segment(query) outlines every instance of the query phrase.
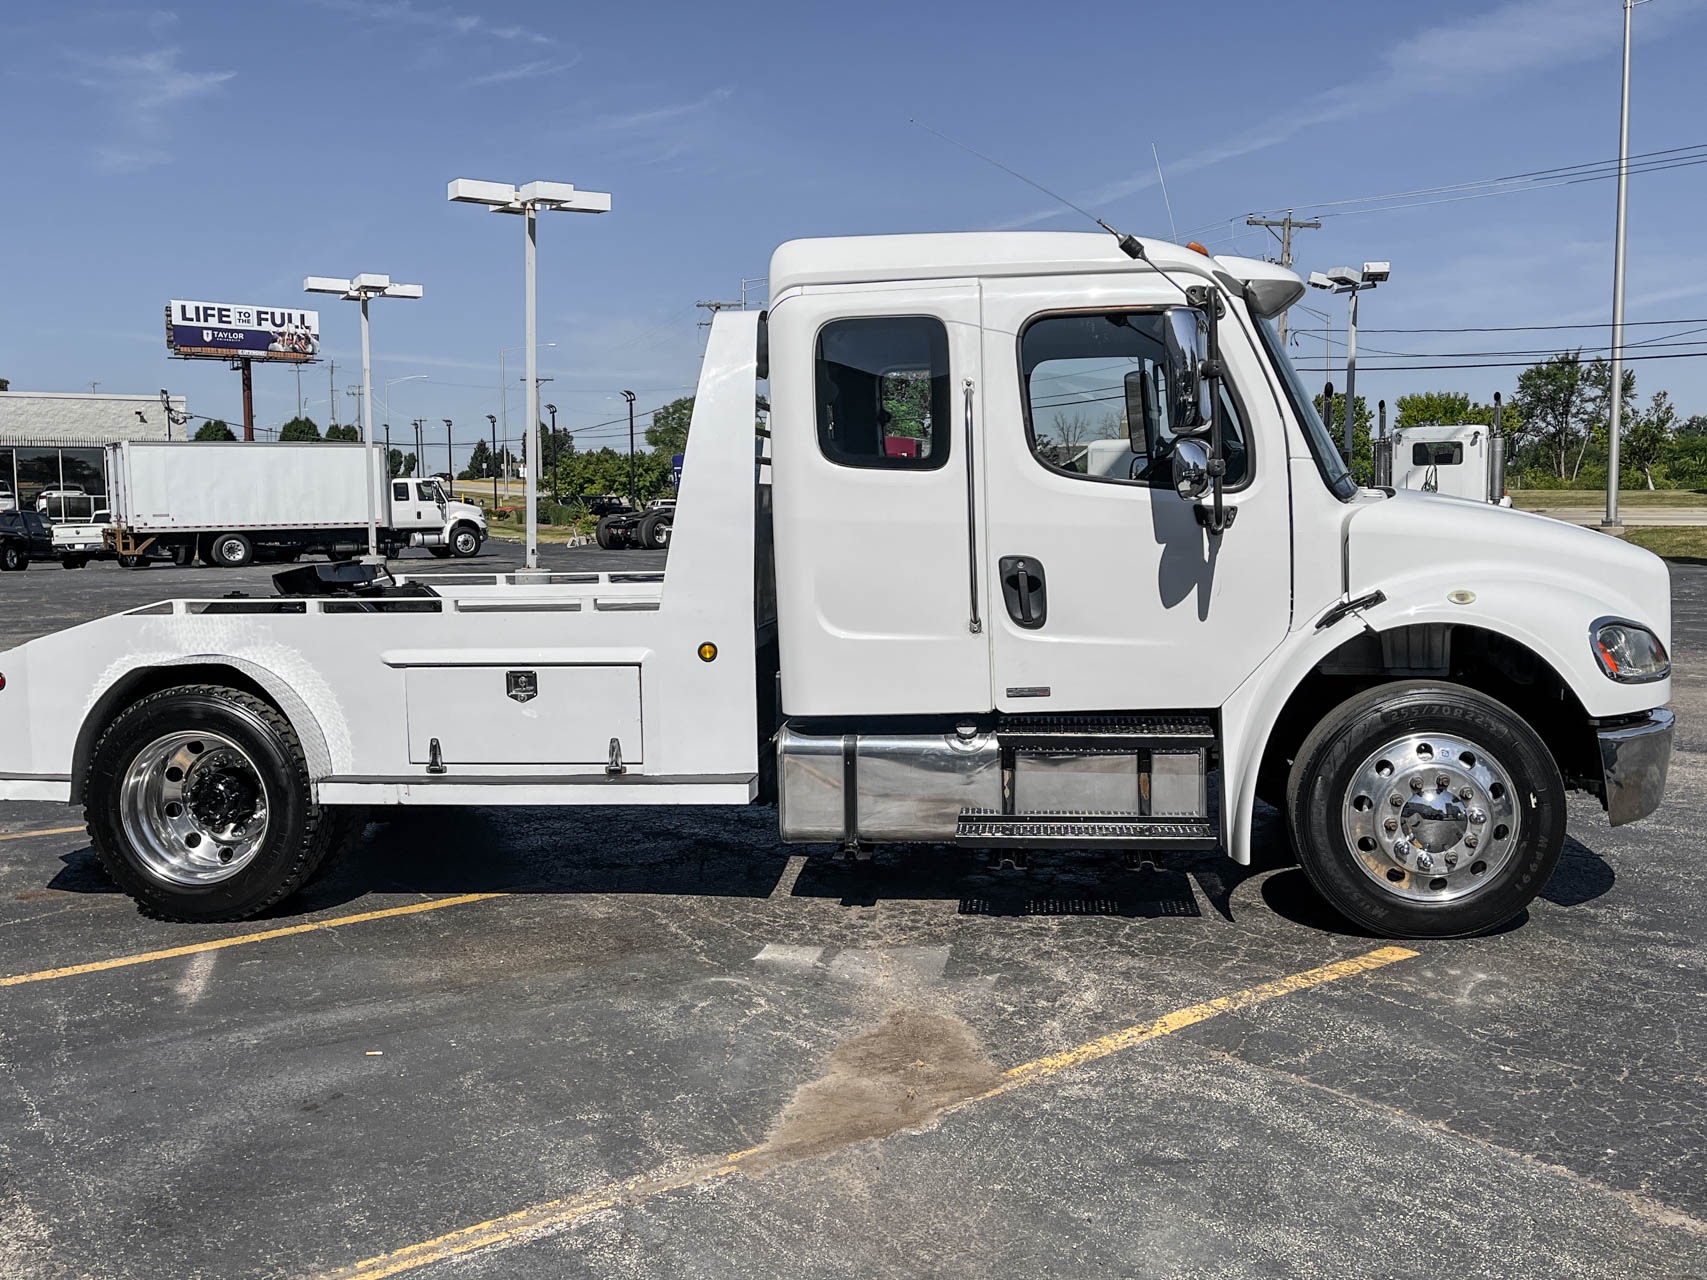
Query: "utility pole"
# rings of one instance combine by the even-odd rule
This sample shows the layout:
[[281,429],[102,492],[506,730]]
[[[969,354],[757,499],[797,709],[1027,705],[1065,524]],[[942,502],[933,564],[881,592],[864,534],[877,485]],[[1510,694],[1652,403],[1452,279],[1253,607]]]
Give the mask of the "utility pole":
[[453,438],[452,434],[453,420],[449,419],[443,419],[447,434],[447,483],[454,497],[454,491],[455,475],[453,455]]
[[[1292,234],[1294,230],[1321,229],[1320,219],[1298,220],[1292,216],[1292,211],[1288,210],[1285,217],[1279,220],[1260,218],[1253,214],[1247,217],[1247,226],[1266,228],[1278,239],[1281,248],[1280,265],[1287,269],[1293,267]],[[1283,346],[1286,340],[1287,325],[1286,315],[1283,311],[1278,322],[1279,337]]]
[[243,415],[244,419],[243,438],[246,442],[254,442],[254,417],[252,383],[252,364],[250,359],[246,357],[240,361]]
[[740,301],[699,300],[695,304],[696,308],[705,309],[710,313],[710,317],[704,321],[698,322],[697,328],[708,328],[717,313],[723,310],[746,310],[745,297]]
[[328,362],[329,380],[329,412],[330,420],[328,425],[337,425],[336,408],[335,360]]
[[492,440],[492,456],[490,465],[493,483],[493,499],[494,519],[498,504],[497,434],[497,421],[495,415],[487,414],[486,416],[490,425]]
[[424,450],[422,430],[425,419],[418,418],[412,422],[415,432],[417,447],[415,452],[416,468],[412,473],[417,476],[421,474],[421,470],[423,466]]
[[630,390],[623,390],[621,394],[627,403],[629,422],[629,500],[631,506],[637,506],[637,488],[635,474],[635,393]]
[[1605,516],[1600,528],[1611,533],[1622,532],[1619,510],[1624,324],[1624,288],[1628,159],[1632,9],[1647,0],[1623,0],[1623,61],[1620,124],[1620,143],[1617,187],[1610,389],[1611,401],[1608,434],[1609,452]]

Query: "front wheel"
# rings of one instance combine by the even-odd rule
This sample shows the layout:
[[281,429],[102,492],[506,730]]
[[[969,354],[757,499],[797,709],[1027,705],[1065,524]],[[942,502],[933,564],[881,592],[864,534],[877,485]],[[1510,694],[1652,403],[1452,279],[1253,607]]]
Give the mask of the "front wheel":
[[1487,932],[1516,917],[1547,883],[1559,860],[1565,833],[1564,785],[1550,752],[1529,725],[1503,704],[1473,690],[1441,681],[1410,681],[1375,687],[1342,703],[1306,738],[1295,760],[1288,785],[1288,821],[1294,849],[1315,888],[1348,919],[1379,934],[1416,938],[1457,937]]
[[178,921],[223,921],[249,918],[300,888],[345,832],[333,811],[315,804],[300,742],[288,720],[275,707],[241,690],[202,684],[171,689],[142,698],[116,717],[102,734],[93,751],[85,794],[85,816],[95,852],[112,878],[151,915]]
[[452,553],[458,558],[469,558],[474,556],[480,551],[481,539],[477,529],[465,524],[456,526],[451,535],[450,546]]

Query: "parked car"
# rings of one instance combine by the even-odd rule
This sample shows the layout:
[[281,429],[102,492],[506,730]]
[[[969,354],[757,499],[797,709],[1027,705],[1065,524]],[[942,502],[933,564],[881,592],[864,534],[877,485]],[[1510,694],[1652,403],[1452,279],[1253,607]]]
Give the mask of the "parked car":
[[96,501],[80,484],[66,484],[59,487],[45,490],[39,494],[34,505],[36,511],[50,521],[73,521],[86,522],[92,520]]
[[9,482],[0,481],[0,512],[16,511],[18,509],[15,495]]
[[32,559],[53,559],[55,552],[51,530],[47,522],[37,512],[12,510],[0,513],[0,571],[21,571],[27,569]]

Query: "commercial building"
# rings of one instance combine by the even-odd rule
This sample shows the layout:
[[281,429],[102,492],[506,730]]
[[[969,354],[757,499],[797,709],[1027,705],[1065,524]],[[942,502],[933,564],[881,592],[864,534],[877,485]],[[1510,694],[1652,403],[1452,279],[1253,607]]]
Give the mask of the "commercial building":
[[0,393],[0,506],[9,493],[22,506],[32,505],[43,490],[79,487],[96,500],[88,505],[97,509],[105,505],[106,483],[104,446],[115,441],[182,437],[185,428],[172,426],[170,416],[182,423],[187,408],[184,396],[171,397],[169,415],[158,393],[130,395],[7,391]]

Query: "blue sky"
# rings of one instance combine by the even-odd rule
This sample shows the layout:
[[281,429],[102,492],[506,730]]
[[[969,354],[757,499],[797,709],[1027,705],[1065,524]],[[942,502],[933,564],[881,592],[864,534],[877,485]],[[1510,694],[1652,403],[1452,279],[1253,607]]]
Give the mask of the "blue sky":
[[[11,10],[0,90],[10,194],[0,213],[0,372],[18,389],[187,392],[193,412],[239,418],[238,378],[219,364],[166,358],[161,313],[168,297],[303,306],[302,276],[377,271],[426,286],[424,301],[374,304],[375,386],[393,378],[391,422],[454,419],[465,440],[498,405],[498,349],[522,343],[520,221],[444,201],[448,178],[554,179],[615,193],[610,215],[546,217],[540,228],[540,332],[547,397],[585,445],[619,442],[624,386],[647,408],[692,389],[701,343],[695,300],[738,296],[742,277],[763,277],[774,245],[792,236],[1024,226],[1083,230],[1083,220],[909,121],[959,137],[1132,232],[1169,235],[1150,144],[1165,164],[1174,224],[1220,251],[1267,255],[1273,242],[1242,224],[1246,212],[1466,182],[1616,156],[1620,20],[1619,0],[1516,0],[1404,5],[1335,0],[1131,5],[754,3],[606,5],[458,0],[299,0],[292,4],[54,5]],[[1377,336],[1373,328],[1592,323],[1610,316],[1614,183],[1601,180],[1481,199],[1413,198],[1389,208],[1330,206],[1323,230],[1298,234],[1300,270],[1389,258],[1393,280],[1363,302],[1364,393],[1373,399],[1437,386],[1509,395],[1517,369],[1373,373],[1374,351],[1509,351],[1606,340],[1605,332]],[[1629,320],[1707,320],[1707,165],[1631,179]],[[1707,0],[1656,0],[1637,9],[1632,151],[1707,143],[1700,51],[1707,46]],[[1707,360],[1671,359],[1636,364],[1641,394],[1666,386],[1685,412],[1707,412]],[[322,299],[322,335],[340,390],[360,380],[354,306]],[[297,408],[291,369],[256,368],[257,422],[276,425]],[[308,413],[326,422],[328,367],[302,371]],[[1303,367],[1322,364],[1323,339],[1302,333],[1294,349]],[[518,350],[508,365],[513,418],[521,409]],[[1306,298],[1332,315],[1343,339],[1344,299]]]

